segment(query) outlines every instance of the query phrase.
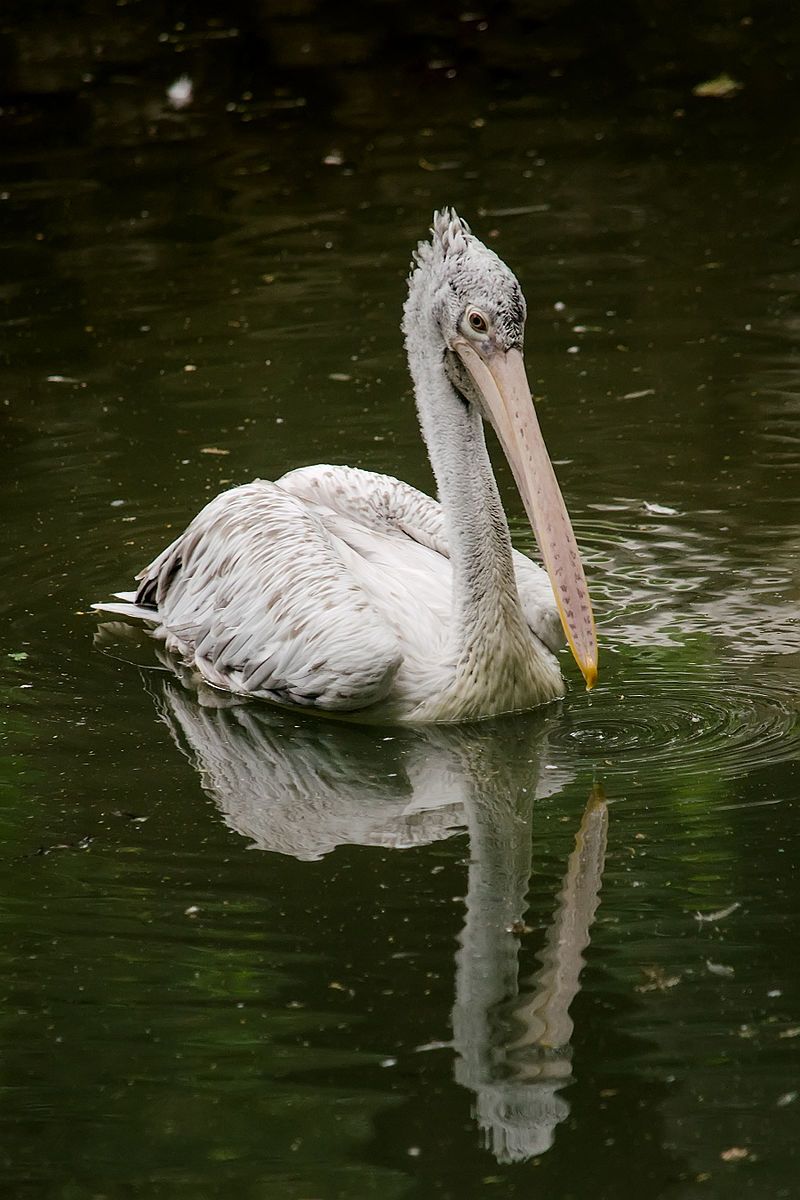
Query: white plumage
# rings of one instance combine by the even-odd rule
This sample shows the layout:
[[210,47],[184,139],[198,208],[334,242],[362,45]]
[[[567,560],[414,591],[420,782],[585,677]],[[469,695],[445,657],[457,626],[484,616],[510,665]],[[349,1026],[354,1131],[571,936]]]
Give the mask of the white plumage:
[[[460,721],[531,707],[564,693],[554,652],[561,641],[560,616],[590,684],[595,670],[590,652],[574,644],[585,632],[587,597],[569,523],[543,445],[538,448],[531,398],[519,395],[524,301],[515,278],[453,212],[436,215],[432,243],[420,245],[405,308],[404,329],[420,419],[439,489],[440,503],[392,477],[346,467],[321,465],[292,471],[274,483],[259,480],[218,495],[140,575],[138,592],[119,595],[124,603],[96,607],[141,619],[209,683],[233,693],[377,721]],[[495,424],[515,473],[560,597],[558,605],[545,572],[513,549],[482,433],[484,416]],[[509,436],[523,437],[522,452],[506,444]],[[509,411],[495,412],[501,394]]]

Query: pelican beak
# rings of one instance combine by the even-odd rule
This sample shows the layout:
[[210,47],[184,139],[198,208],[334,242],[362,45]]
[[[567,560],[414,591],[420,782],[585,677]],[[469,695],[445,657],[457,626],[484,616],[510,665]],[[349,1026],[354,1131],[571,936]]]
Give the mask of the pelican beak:
[[482,396],[486,411],[495,429],[513,473],[552,584],[562,624],[571,650],[590,690],[597,681],[598,651],[594,619],[581,559],[565,504],[543,439],[527,381],[522,355],[516,348],[505,351],[495,350],[485,359],[466,339],[458,337],[451,346],[469,373]]

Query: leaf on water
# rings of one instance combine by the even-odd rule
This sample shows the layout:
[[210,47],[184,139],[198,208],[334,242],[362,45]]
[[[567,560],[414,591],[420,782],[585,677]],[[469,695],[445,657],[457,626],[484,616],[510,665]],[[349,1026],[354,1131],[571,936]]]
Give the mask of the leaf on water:
[[742,89],[743,85],[723,71],[718,76],[696,85],[693,89],[693,95],[702,98],[729,98]]
[[424,158],[419,158],[418,165],[424,170],[430,172],[435,172],[453,170],[459,168],[462,163],[458,160],[445,160],[434,162]]
[[720,1157],[724,1162],[733,1162],[740,1161],[749,1157],[750,1151],[743,1147],[735,1147],[735,1146],[721,1152]]

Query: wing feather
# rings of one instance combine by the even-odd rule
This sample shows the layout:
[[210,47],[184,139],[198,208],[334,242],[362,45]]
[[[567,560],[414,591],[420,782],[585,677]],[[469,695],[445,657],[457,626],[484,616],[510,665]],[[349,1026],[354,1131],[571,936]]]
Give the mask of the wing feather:
[[[436,500],[394,477],[344,466],[321,465],[300,468],[286,474],[278,482],[281,488],[309,502],[357,520],[360,524],[378,531],[401,532],[445,558],[450,558],[443,510]],[[549,577],[541,567],[519,551],[513,550],[513,560],[521,604],[529,628],[551,651],[556,652],[564,645],[565,639]]]
[[275,484],[257,481],[218,495],[140,576],[136,604],[157,609],[161,632],[169,647],[190,660],[207,682],[233,691],[288,703],[345,711],[370,705],[386,696],[401,659],[398,643],[342,561],[334,539],[310,508]]

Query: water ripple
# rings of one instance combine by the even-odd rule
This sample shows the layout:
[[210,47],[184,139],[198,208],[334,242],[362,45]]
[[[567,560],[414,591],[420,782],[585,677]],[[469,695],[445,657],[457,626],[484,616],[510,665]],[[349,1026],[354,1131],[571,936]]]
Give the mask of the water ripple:
[[611,765],[623,773],[713,773],[730,777],[766,764],[800,759],[800,702],[797,693],[771,679],[762,683],[737,679],[728,672],[703,667],[667,676],[663,669],[648,669],[647,678],[630,686],[616,687],[597,704],[574,707],[554,737],[567,753],[577,753],[599,766]]

